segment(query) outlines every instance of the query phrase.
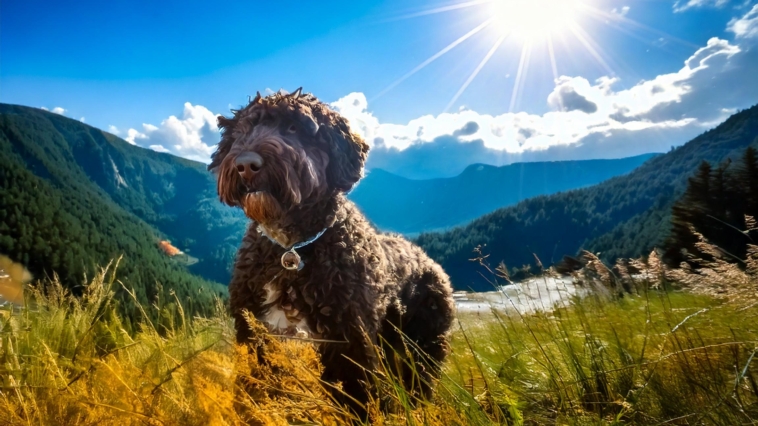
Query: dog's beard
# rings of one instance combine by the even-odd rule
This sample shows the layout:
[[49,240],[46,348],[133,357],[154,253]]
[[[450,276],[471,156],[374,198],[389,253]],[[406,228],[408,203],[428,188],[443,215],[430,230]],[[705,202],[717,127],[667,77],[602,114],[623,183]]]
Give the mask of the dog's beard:
[[268,192],[259,191],[259,192],[250,193],[243,195],[240,201],[241,206],[246,216],[257,223],[264,225],[272,223],[282,216],[282,208],[278,201]]
[[262,224],[272,223],[282,215],[283,209],[281,205],[271,193],[267,191],[260,191],[248,192],[235,169],[228,164],[223,165],[227,167],[222,166],[218,177],[217,188],[222,202],[233,206],[237,205],[241,207],[248,218]]

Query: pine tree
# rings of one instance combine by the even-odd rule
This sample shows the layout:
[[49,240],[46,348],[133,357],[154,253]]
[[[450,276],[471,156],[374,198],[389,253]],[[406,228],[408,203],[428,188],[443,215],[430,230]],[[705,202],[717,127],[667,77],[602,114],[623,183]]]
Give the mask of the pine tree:
[[[755,217],[758,213],[758,150],[751,146],[747,148],[742,158],[741,163],[736,172],[736,179],[741,188],[746,192],[744,198],[745,204],[745,213]],[[758,138],[755,139],[758,143]]]
[[664,259],[672,265],[677,265],[687,258],[684,253],[696,254],[695,245],[697,238],[692,232],[691,227],[701,230],[704,226],[704,222],[713,204],[711,196],[711,189],[712,167],[708,162],[702,161],[695,176],[689,178],[687,190],[680,200],[676,202],[672,208],[671,231],[664,245],[665,252]]

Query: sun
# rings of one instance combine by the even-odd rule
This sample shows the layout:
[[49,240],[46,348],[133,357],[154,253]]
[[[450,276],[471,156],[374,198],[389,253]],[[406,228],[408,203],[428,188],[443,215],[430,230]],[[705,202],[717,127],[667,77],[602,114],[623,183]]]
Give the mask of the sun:
[[603,2],[596,0],[454,0],[445,4],[402,16],[396,19],[408,19],[443,13],[464,14],[470,9],[476,25],[390,84],[369,100],[370,102],[382,96],[438,59],[478,34],[494,30],[498,37],[485,37],[486,43],[492,43],[490,48],[459,88],[444,109],[443,113],[450,111],[461,96],[494,55],[499,54],[519,55],[512,58],[518,65],[513,81],[508,112],[516,111],[523,94],[533,52],[547,52],[552,78],[550,84],[554,84],[562,73],[560,59],[553,41],[556,37],[562,42],[557,46],[568,52],[576,48],[578,53],[583,50],[592,58],[592,62],[608,76],[616,76],[614,69],[618,66],[603,48],[603,40],[594,38],[591,31],[597,23],[639,40],[664,37],[669,40],[694,48],[698,46],[642,24],[626,16],[629,7],[607,11],[593,4]]
[[553,34],[559,33],[569,28],[574,24],[581,2],[577,0],[495,0],[488,3],[488,13],[493,21],[491,26],[504,35],[511,37],[516,37],[530,42],[546,38]]

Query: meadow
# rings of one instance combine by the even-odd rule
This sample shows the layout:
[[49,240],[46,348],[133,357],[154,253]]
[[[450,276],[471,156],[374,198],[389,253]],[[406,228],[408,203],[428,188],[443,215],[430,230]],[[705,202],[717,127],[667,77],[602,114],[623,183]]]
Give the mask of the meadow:
[[[416,401],[389,372],[370,375],[379,397],[368,406],[371,424],[398,425],[678,424],[756,424],[758,415],[758,269],[749,261],[745,268],[715,260],[699,271],[664,268],[653,253],[648,259],[610,269],[591,256],[583,270],[576,272],[573,280],[587,290],[557,303],[554,308],[536,305],[534,310],[498,309],[459,313],[450,351],[432,401]],[[55,279],[28,287],[23,307],[6,306],[0,313],[0,423],[16,425],[230,425],[343,424],[355,418],[328,398],[327,386],[319,381],[320,367],[313,343],[269,338],[261,325],[251,321],[258,344],[267,346],[268,363],[261,365],[249,350],[234,344],[232,319],[221,301],[216,302],[215,315],[188,318],[178,299],[160,300],[149,306],[138,305],[143,319],[136,329],[124,326],[114,294],[123,285],[114,279],[114,263],[90,279],[81,298],[70,295]],[[503,271],[493,271],[493,279],[508,280]]]

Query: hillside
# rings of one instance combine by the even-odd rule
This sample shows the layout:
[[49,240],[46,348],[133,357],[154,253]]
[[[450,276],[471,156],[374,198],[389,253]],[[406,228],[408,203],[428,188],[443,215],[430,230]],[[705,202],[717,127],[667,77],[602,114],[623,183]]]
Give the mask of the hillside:
[[410,234],[440,230],[463,224],[498,208],[510,206],[525,199],[593,185],[615,176],[626,174],[654,156],[654,153],[621,159],[520,163],[499,167],[477,164],[469,166],[465,171],[456,177],[424,180],[407,179],[379,169],[372,169],[349,196],[381,230]]
[[123,253],[124,257],[118,277],[136,288],[141,301],[150,301],[160,293],[154,283],[159,282],[165,287],[163,297],[169,297],[168,290],[174,290],[193,311],[210,309],[210,295],[199,293],[201,286],[219,293],[222,287],[195,276],[161,252],[157,244],[160,239],[169,239],[205,259],[198,267],[212,270],[213,262],[224,261],[224,256],[207,256],[224,249],[223,245],[209,237],[213,232],[194,232],[193,239],[177,240],[179,229],[197,228],[218,231],[219,239],[232,238],[234,223],[231,211],[224,211],[216,200],[212,179],[200,164],[136,147],[114,136],[74,120],[33,108],[0,104],[0,252],[25,264],[37,278],[57,273],[68,288],[77,289],[86,274],[91,277],[97,265],[102,265]]
[[457,288],[484,290],[492,288],[480,274],[483,269],[469,260],[474,257],[473,249],[480,244],[489,264],[495,265],[502,260],[510,268],[533,263],[536,254],[546,266],[558,260],[564,255],[574,255],[581,249],[599,252],[604,260],[612,261],[619,257],[635,257],[649,252],[653,247],[661,244],[668,234],[672,204],[684,193],[688,177],[692,175],[703,160],[718,163],[729,158],[737,160],[748,145],[758,146],[758,105],[736,114],[714,129],[708,131],[668,153],[653,158],[627,175],[613,178],[595,186],[526,200],[514,206],[498,210],[482,217],[465,226],[443,233],[429,233],[420,235],[417,241],[432,257],[443,265]]

